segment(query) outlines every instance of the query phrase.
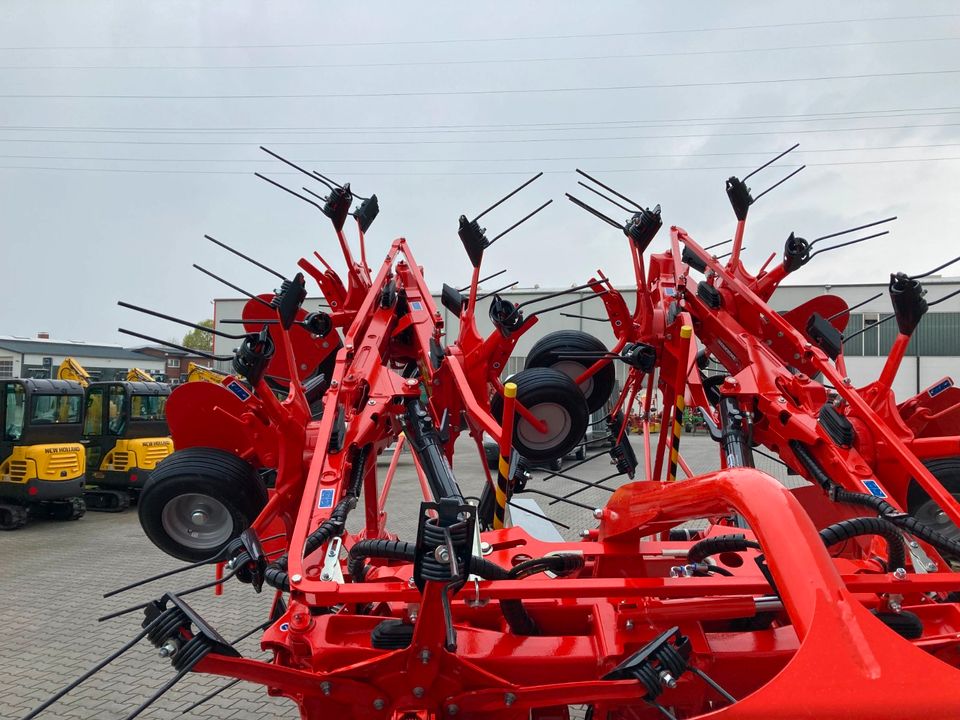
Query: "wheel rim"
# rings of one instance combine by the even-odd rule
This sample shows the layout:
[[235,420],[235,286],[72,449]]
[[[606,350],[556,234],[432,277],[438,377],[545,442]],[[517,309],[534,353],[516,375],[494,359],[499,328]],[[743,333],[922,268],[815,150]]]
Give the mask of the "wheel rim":
[[[551,366],[555,369],[563,373],[575,381],[587,368],[582,363],[572,360],[562,360]],[[585,397],[590,397],[593,391],[594,383],[594,376],[592,375],[577,385]]]
[[569,434],[572,424],[572,419],[568,410],[562,406],[556,403],[547,402],[538,404],[528,409],[533,416],[547,423],[547,433],[541,433],[532,424],[522,417],[518,417],[516,428],[518,439],[528,448],[541,452],[547,452],[563,444]]
[[233,533],[233,519],[227,507],[217,499],[203,493],[186,493],[173,498],[165,506],[161,514],[161,522],[165,531],[171,539],[185,547],[198,550],[209,549],[217,549],[230,540]]
[[[960,540],[960,529],[949,518],[935,502],[931,499],[918,506],[913,513],[914,516],[918,521],[955,541]],[[960,500],[960,495],[955,494],[954,498]]]

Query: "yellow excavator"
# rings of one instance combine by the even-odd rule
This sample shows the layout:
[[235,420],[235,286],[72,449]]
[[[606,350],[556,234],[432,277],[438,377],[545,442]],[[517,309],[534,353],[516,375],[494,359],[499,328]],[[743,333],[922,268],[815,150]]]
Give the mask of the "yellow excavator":
[[78,383],[61,380],[39,379],[0,379],[0,526],[0,530],[15,530],[26,524],[31,516],[46,517],[59,520],[71,520],[81,518],[85,511],[83,495],[85,467],[85,449],[78,439],[80,435],[84,390]]
[[207,382],[215,384],[221,384],[223,380],[228,376],[211,368],[189,361],[186,382]]
[[83,386],[85,396],[82,431],[82,441],[86,447],[87,487],[83,493],[88,509],[112,512],[122,511],[135,499],[158,463],[174,451],[165,416],[165,405],[170,392],[169,385],[156,381],[145,371],[135,368],[128,371],[125,380],[93,381],[87,371],[73,358],[66,358],[58,369],[58,378],[74,380]]

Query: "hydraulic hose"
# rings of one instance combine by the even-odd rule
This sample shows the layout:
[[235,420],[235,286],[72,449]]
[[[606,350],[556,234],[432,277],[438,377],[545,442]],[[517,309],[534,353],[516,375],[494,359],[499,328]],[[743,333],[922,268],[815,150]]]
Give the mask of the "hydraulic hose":
[[887,571],[905,567],[906,553],[903,537],[897,528],[888,520],[882,517],[860,517],[841,521],[819,531],[820,536],[827,548],[855,537],[867,535],[875,535],[882,536],[887,542],[888,550]]
[[760,549],[760,545],[756,541],[747,540],[744,534],[727,534],[708,537],[694,544],[688,551],[687,558],[689,563],[696,564],[704,561],[707,557],[725,552],[739,552],[749,549]]
[[835,484],[804,445],[795,440],[790,442],[790,448],[812,476],[830,496],[835,501],[869,508],[897,527],[925,541],[940,551],[960,556],[960,543],[925,525],[909,514],[902,513],[883,499],[870,494],[850,491]]
[[[358,450],[353,461],[347,493],[334,508],[329,518],[323,521],[306,539],[304,545],[303,558],[322,547],[331,538],[342,534],[349,514],[357,505],[367,462],[371,447],[367,444]],[[263,580],[272,587],[286,592],[290,591],[289,576],[287,572],[288,560],[286,553],[266,567]]]
[[[361,583],[367,574],[368,569],[364,562],[366,558],[374,558],[415,562],[416,548],[413,543],[396,540],[361,540],[351,548],[348,561],[348,568],[352,577]],[[525,636],[538,634],[538,628],[519,599],[504,599],[499,602],[505,619],[511,631],[516,635]],[[514,579],[510,571],[481,557],[471,555],[469,572],[488,580],[503,580]]]

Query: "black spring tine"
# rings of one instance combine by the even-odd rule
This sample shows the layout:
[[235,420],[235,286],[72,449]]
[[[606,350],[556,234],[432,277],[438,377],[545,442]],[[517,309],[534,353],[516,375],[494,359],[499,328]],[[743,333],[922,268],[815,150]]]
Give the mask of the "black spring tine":
[[258,296],[245,290],[204,268],[196,264],[191,265],[199,271],[220,282],[228,287],[265,306],[274,309],[272,305]]
[[538,302],[558,297],[585,289],[603,285],[603,281],[592,281],[587,283],[537,297],[519,304],[517,307],[519,309]]
[[533,211],[501,232],[493,238],[488,241],[487,248],[495,242],[528,220],[541,211],[554,201],[551,199],[541,205]]
[[796,144],[754,170],[741,179],[743,183],[752,176],[769,166],[799,147],[799,143]]
[[486,214],[500,205],[539,178],[544,174],[541,172],[536,175],[522,184],[476,216],[472,222],[476,222],[477,221]]
[[928,308],[935,306],[940,303],[957,295],[960,294],[960,290],[957,290],[946,295],[932,302],[928,303]]
[[242,679],[238,678],[209,693],[182,711],[181,714],[186,714],[194,710],[198,707],[214,698],[242,681]]
[[[566,468],[568,471],[592,461],[603,456],[608,455],[608,451],[604,450],[582,460],[576,462]],[[552,472],[540,479],[543,481],[556,477],[556,473]]]
[[883,293],[879,293],[861,302],[849,307],[848,308],[826,318],[828,322],[861,307],[883,296]]
[[177,672],[177,674],[157,690],[151,696],[132,712],[125,717],[124,720],[132,720],[138,716],[145,710],[158,700],[184,677],[196,663],[195,662]]
[[585,177],[595,184],[605,189],[621,199],[633,205],[638,211],[643,209],[641,205],[591,176],[585,172],[576,168],[576,172],[582,176]]
[[[584,486],[562,497],[566,500],[591,488],[601,489],[611,493],[615,492],[617,488],[610,488],[602,485],[602,483],[615,478],[625,473],[618,472],[600,479],[599,481],[593,482],[572,478],[567,479],[574,479],[584,484]],[[551,505],[555,504],[555,500]]]
[[[269,149],[260,145],[260,149],[275,158],[313,179],[324,183],[331,191],[334,188],[328,183],[328,179],[321,176],[319,177],[313,173],[301,167],[295,163],[289,160]],[[337,187],[341,187],[335,183],[334,183]]]
[[220,331],[200,325],[153,310],[128,303],[124,301],[117,301],[118,307],[119,306],[176,323],[213,335],[235,340],[241,340],[245,338],[246,334],[233,334]]
[[712,244],[703,248],[704,251],[708,250],[733,242],[732,238],[726,240]]
[[215,244],[260,268],[272,274],[281,280],[287,280],[284,276],[278,272],[262,263],[252,258],[224,243],[216,239],[209,235],[205,234],[204,237]]
[[736,698],[729,693],[705,673],[698,668],[691,666],[687,667],[691,672],[699,677],[712,688],[730,702],[732,703],[736,703]]
[[569,193],[565,193],[565,196],[572,202],[578,206],[602,220],[610,225],[624,231],[624,226],[606,215],[585,203]]
[[579,298],[563,303],[534,310],[531,314],[531,318],[533,316],[540,315],[566,307],[591,300],[595,297],[600,297],[608,293],[610,291],[604,290],[601,292],[595,293],[594,296],[583,298]]
[[142,640],[153,628],[160,618],[158,617],[126,644],[62,689],[20,720],[31,720],[85,681],[122,655]]
[[[175,594],[181,597],[205,589],[219,585],[234,577],[239,570],[239,567],[224,575],[222,578],[199,585],[181,592]],[[109,620],[147,607],[150,603],[142,603],[98,618],[98,622]]]
[[637,210],[623,205],[619,203],[579,180],[578,184],[593,193],[621,209],[632,214],[638,211]]
[[753,452],[773,461],[778,463],[789,469],[789,465],[787,463],[773,455],[765,452],[754,447]]
[[938,266],[927,272],[909,277],[914,280],[924,278],[937,272],[959,261],[960,261],[960,256],[959,256]]
[[[494,273],[485,277],[478,279],[478,285],[489,280],[499,276],[507,272],[506,268],[502,270]],[[470,289],[471,285],[469,283],[466,287],[458,288],[458,292],[464,292]]]
[[515,281],[492,291],[477,296],[476,300],[479,301],[513,287],[519,284],[519,281]]
[[842,337],[845,344],[849,340],[874,328],[894,318],[896,316],[892,314],[881,319],[877,322],[865,327],[858,331],[850,335]]
[[752,204],[774,189],[781,185],[807,167],[803,165],[798,168],[765,190],[754,197]]
[[826,252],[862,242],[889,234],[889,231],[883,231],[865,237],[848,241],[824,248],[810,254],[810,259],[818,255]]
[[254,175],[282,190],[304,201],[313,206],[322,212],[323,211],[323,207],[315,202],[278,182],[255,171]]
[[538,513],[522,506],[516,504],[508,500],[508,504],[524,513],[529,514],[552,523],[568,530],[572,528],[569,526],[557,520],[551,518],[543,514]]
[[609,322],[609,318],[601,318],[569,313],[560,313],[561,316],[601,322]]
[[891,217],[847,229],[815,238],[810,243],[811,248],[816,243],[822,240],[836,237],[890,222],[897,219],[897,216],[891,216]]
[[564,497],[559,496],[543,491],[525,487],[521,493],[531,493],[539,495],[564,502],[587,510],[592,511],[594,508],[585,504],[570,500]]
[[169,347],[180,350],[216,361],[228,361],[233,359],[233,355],[216,355],[192,348],[188,348],[184,346],[130,330],[123,328],[118,328],[118,332],[128,335],[160,344]]

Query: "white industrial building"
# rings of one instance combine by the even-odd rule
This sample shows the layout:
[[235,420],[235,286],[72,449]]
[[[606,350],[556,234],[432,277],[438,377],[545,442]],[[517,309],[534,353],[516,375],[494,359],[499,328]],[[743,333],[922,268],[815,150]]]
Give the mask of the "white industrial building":
[[[851,307],[881,292],[882,296],[851,312],[847,333],[852,334],[868,325],[878,325],[845,344],[845,356],[848,373],[855,385],[862,386],[876,379],[897,332],[895,321],[883,322],[892,312],[886,284],[876,283],[841,285],[784,285],[772,296],[771,305],[777,312],[785,312],[821,294],[839,294]],[[905,399],[930,386],[944,376],[951,375],[960,381],[960,296],[950,299],[930,310],[920,323],[896,379],[894,387],[898,399]],[[543,302],[544,307],[580,297],[583,302],[544,315],[536,325],[520,339],[506,371],[507,375],[523,367],[524,359],[534,343],[547,333],[561,329],[578,329],[591,333],[611,347],[615,342],[602,302],[588,289]],[[222,321],[240,318],[246,298],[228,298],[214,300],[216,328],[229,332],[237,332],[237,326]],[[960,289],[960,278],[924,278],[928,301],[932,301]],[[517,304],[555,292],[556,288],[514,288],[501,294]],[[456,334],[457,318],[441,305],[438,292],[434,297],[450,338]],[[493,327],[487,316],[489,299],[478,303],[478,324],[483,335],[492,332]],[[227,355],[234,349],[236,342],[215,337],[214,353]],[[632,310],[636,292],[635,288],[618,288]],[[320,298],[309,298],[304,306],[308,311],[321,309],[325,304]],[[221,369],[228,370],[229,363],[220,363]],[[623,372],[622,363],[617,363],[619,373]]]
[[65,358],[71,357],[78,361],[96,380],[112,380],[124,377],[129,369],[136,367],[156,376],[164,374],[165,360],[127,349],[119,345],[97,344],[78,341],[66,341],[52,340],[46,337],[30,338],[11,336],[0,336],[0,378],[27,377],[47,378],[55,377],[58,367]]

